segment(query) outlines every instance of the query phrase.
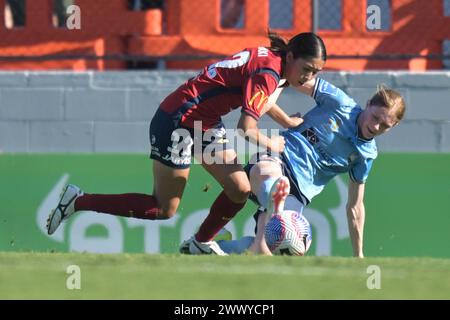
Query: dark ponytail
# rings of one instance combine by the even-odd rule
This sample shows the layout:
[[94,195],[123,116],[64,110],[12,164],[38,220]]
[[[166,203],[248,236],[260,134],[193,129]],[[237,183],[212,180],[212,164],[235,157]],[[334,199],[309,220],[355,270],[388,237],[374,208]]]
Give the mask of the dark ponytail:
[[271,45],[269,49],[272,51],[281,53],[284,60],[287,53],[292,52],[295,59],[300,58],[307,59],[316,58],[320,58],[324,61],[328,60],[327,59],[327,54],[325,45],[323,41],[319,36],[314,33],[309,32],[303,33],[298,34],[292,38],[288,42],[276,33],[269,31],[268,36],[270,40]]
[[270,41],[270,47],[269,49],[274,52],[278,52],[283,53],[284,57],[288,50],[288,44],[285,39],[276,33],[269,30],[268,33],[268,37]]

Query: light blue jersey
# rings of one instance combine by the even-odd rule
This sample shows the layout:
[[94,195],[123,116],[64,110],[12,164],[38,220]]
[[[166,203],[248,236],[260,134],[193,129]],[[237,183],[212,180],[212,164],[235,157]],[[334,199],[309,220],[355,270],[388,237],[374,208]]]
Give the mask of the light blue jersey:
[[293,180],[295,179],[301,192],[309,201],[323,190],[324,186],[334,177],[338,174],[348,172],[352,180],[359,183],[364,183],[368,176],[373,162],[377,155],[377,149],[374,139],[367,141],[358,137],[358,131],[357,120],[362,111],[361,107],[351,98],[340,89],[322,79],[317,79],[313,97],[318,104],[304,116],[304,122],[298,127],[291,129],[282,133],[286,142],[283,154],[284,161],[291,171]]

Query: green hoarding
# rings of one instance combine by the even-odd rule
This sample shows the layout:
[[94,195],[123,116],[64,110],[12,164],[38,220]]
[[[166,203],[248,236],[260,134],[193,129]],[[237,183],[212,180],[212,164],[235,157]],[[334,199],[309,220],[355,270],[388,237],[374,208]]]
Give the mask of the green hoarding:
[[[45,221],[63,186],[68,182],[80,185],[87,193],[122,193],[133,192],[152,193],[151,161],[144,155],[0,155],[0,251],[58,251],[103,252],[107,253],[126,252],[168,253],[177,251],[180,242],[191,235],[207,214],[211,204],[220,191],[219,186],[198,164],[193,166],[185,194],[176,217],[165,221],[150,221],[124,218],[90,212],[78,213],[51,237],[44,232]],[[382,154],[375,163],[367,184],[365,201],[366,207],[365,256],[419,256],[450,257],[450,154]],[[332,181],[321,195],[316,198],[304,213],[313,226],[313,243],[309,255],[321,255],[350,256],[351,252],[345,209],[347,194],[347,176],[341,176]],[[252,216],[256,206],[249,201],[244,210],[226,227],[233,233],[234,238],[252,234],[254,223]]]

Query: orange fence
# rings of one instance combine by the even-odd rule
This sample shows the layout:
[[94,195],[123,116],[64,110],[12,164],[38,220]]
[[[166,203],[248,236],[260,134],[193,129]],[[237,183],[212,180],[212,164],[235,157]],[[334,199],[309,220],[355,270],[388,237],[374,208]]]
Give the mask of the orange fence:
[[[75,4],[81,8],[81,30],[55,29],[50,23],[50,0],[29,0],[26,7],[27,17],[26,27],[10,30],[0,26],[0,69],[96,69],[100,70],[127,68],[122,58],[143,56],[166,60],[167,68],[199,68],[212,61],[201,57],[229,55],[250,46],[268,45],[266,34],[269,23],[269,0],[246,0],[243,8],[245,23],[243,29],[225,29],[220,26],[221,6],[220,0],[165,0],[164,13],[158,9],[143,11],[129,11],[125,0],[76,0]],[[450,17],[444,17],[443,0],[392,0],[392,12],[391,31],[366,31],[366,0],[342,0],[342,29],[337,31],[319,30],[331,57],[327,65],[328,69],[343,70],[394,69],[425,70],[442,68],[442,59],[432,59],[432,55],[442,55],[442,42],[450,38]],[[300,32],[312,31],[312,0],[293,0],[293,24],[291,29],[274,30],[288,38]],[[20,56],[36,56],[35,60],[18,61]],[[400,59],[399,55],[412,55],[407,59]],[[48,60],[48,55],[55,56],[54,60]],[[4,5],[4,0],[0,0],[0,5]],[[67,56],[77,57],[68,60]],[[0,11],[0,19],[4,13]]]
[[[129,38],[138,35],[144,37],[148,35],[160,35],[162,24],[162,10],[132,11],[128,10],[126,1],[120,0],[76,0],[75,4],[80,7],[81,28],[70,30],[66,28],[56,28],[51,24],[52,0],[27,0],[25,9],[26,25],[22,28],[7,29],[4,24],[0,24],[0,55],[3,59],[0,63],[0,69],[70,69],[79,70],[94,69],[101,70],[117,68],[125,68],[125,63],[120,60],[98,59],[94,57],[121,55],[127,54]],[[27,61],[16,61],[23,57],[35,56],[37,59],[27,59]],[[4,21],[4,12],[0,9],[0,21]],[[4,8],[6,0],[0,0],[0,8]],[[78,57],[74,59],[64,59],[68,56]]]

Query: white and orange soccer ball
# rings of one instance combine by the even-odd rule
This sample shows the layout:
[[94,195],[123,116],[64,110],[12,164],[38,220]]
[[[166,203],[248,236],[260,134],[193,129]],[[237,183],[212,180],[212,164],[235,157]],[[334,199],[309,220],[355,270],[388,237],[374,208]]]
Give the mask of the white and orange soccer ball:
[[286,210],[272,215],[265,228],[265,237],[267,245],[273,254],[278,255],[291,255],[304,256],[309,249],[312,241],[312,236],[311,227],[308,221],[301,213],[290,210]]

